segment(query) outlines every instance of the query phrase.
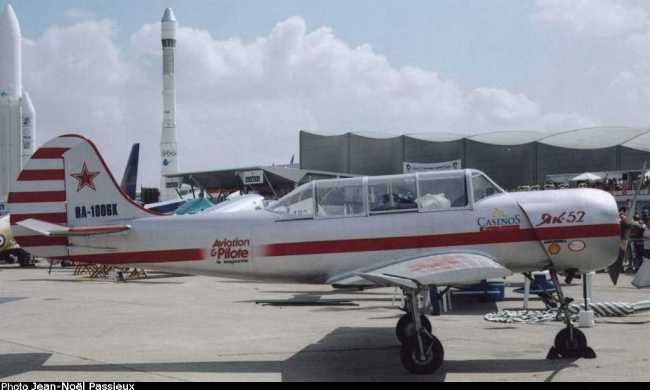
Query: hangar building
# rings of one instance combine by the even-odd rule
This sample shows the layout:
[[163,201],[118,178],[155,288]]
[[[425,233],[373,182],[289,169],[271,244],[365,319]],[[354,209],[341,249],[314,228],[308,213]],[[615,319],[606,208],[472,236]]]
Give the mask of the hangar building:
[[447,133],[434,133],[393,136],[379,136],[375,134],[349,133],[338,135],[323,135],[306,131],[300,131],[300,165],[301,169],[327,171],[363,175],[382,175],[403,173],[405,162],[418,163],[433,163],[460,160],[463,168],[472,168],[482,170],[505,189],[514,189],[521,185],[543,184],[547,175],[554,174],[609,171],[640,170],[644,161],[650,162],[650,128],[599,127],[558,132],[508,131],[484,133],[469,136]]
[[276,199],[291,191],[300,185],[315,180],[350,177],[355,175],[317,170],[305,170],[293,165],[285,166],[255,166],[242,168],[197,172],[188,172],[166,175],[167,178],[180,179],[181,183],[193,187],[206,189],[210,193],[229,193],[239,191],[247,192],[251,191],[272,199]]

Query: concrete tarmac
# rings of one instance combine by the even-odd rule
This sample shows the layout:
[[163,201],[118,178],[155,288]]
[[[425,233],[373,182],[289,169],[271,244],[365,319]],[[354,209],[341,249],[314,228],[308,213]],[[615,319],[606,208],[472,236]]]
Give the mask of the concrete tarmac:
[[[147,279],[117,283],[74,276],[71,269],[55,268],[50,276],[46,268],[26,269],[2,266],[0,272],[0,381],[296,381],[393,381],[650,381],[650,313],[640,313],[630,317],[602,320],[585,332],[598,357],[592,360],[545,360],[546,354],[562,324],[555,322],[536,324],[500,324],[484,321],[482,314],[504,308],[521,309],[521,297],[508,288],[505,301],[497,304],[454,300],[454,311],[439,317],[430,317],[435,332],[445,347],[446,361],[440,371],[430,376],[413,376],[402,368],[394,327],[401,312],[393,306],[393,288],[357,292],[334,291],[328,286],[261,284],[217,278],[153,274]],[[594,301],[632,302],[650,300],[650,290],[638,290],[630,285],[631,276],[622,276],[618,287],[612,286],[605,274],[597,274],[594,283]],[[287,300],[292,304],[279,306],[256,304],[257,300]],[[565,289],[569,296],[580,296],[580,280]],[[321,305],[295,304],[320,299]],[[512,277],[509,281],[521,283],[522,277]],[[541,302],[533,301],[533,307],[542,308]]]

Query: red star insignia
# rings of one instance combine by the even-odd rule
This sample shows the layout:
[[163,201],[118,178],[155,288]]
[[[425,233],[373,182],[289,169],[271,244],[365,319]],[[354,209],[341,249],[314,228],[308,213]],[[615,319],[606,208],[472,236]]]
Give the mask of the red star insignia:
[[84,161],[81,172],[77,174],[72,174],[70,175],[78,181],[77,192],[80,192],[83,188],[88,187],[95,191],[96,189],[94,182],[94,178],[100,174],[100,172],[90,172],[87,167],[86,163]]

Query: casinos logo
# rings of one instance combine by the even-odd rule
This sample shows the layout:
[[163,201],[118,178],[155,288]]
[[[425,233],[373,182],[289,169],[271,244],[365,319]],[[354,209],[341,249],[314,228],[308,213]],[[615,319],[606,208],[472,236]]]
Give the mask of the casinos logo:
[[495,228],[502,227],[510,227],[519,226],[521,223],[521,217],[518,215],[508,215],[503,211],[496,208],[492,210],[492,217],[482,217],[478,218],[477,222],[479,226],[483,229]]

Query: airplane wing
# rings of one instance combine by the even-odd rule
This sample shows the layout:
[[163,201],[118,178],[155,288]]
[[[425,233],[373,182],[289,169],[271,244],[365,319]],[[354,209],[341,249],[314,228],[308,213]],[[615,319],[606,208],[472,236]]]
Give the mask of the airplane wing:
[[428,255],[407,259],[372,271],[356,274],[360,277],[381,286],[394,286],[414,289],[420,286],[443,286],[473,284],[484,280],[504,277],[512,275],[511,271],[504,267],[488,256],[475,253],[447,253],[441,254]]
[[331,284],[335,288],[347,289],[354,288],[367,288],[380,287],[375,283],[368,280],[357,275],[346,277],[339,277],[330,279],[326,284]]
[[100,226],[78,227],[69,227],[51,223],[35,219],[28,219],[17,223],[20,226],[38,234],[49,237],[66,236],[85,236],[105,234],[116,233],[127,231],[131,229],[131,225],[112,225]]

